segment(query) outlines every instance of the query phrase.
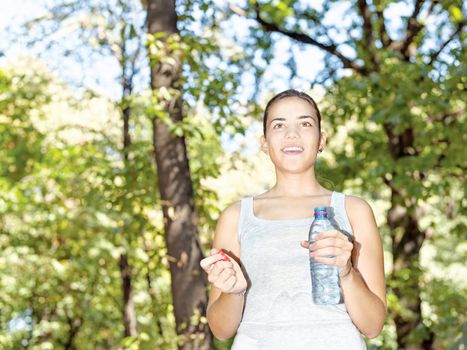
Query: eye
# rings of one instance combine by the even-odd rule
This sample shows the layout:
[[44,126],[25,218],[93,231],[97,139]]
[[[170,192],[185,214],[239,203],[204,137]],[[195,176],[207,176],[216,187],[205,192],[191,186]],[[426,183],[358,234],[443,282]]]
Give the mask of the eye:
[[302,126],[307,127],[312,127],[313,126],[312,123],[311,123],[307,121],[306,121],[302,123]]
[[276,123],[271,127],[274,129],[279,129],[283,127],[285,125],[282,123]]

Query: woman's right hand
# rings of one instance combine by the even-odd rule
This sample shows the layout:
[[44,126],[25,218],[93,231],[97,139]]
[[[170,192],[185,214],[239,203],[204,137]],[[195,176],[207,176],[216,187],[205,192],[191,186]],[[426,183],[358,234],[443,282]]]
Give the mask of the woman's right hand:
[[212,249],[210,256],[201,260],[200,265],[208,275],[208,281],[222,292],[232,294],[243,294],[246,290],[247,286],[247,282],[243,273],[238,263],[234,259],[230,257],[222,250]]

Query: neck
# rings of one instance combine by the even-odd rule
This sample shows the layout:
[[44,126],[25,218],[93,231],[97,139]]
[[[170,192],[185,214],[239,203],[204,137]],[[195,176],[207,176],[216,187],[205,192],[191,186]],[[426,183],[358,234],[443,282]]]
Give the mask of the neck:
[[328,194],[330,192],[322,187],[317,180],[313,168],[305,173],[300,173],[296,174],[288,173],[285,174],[279,171],[276,171],[276,184],[270,191],[271,194],[275,196],[290,197],[298,197],[322,195]]

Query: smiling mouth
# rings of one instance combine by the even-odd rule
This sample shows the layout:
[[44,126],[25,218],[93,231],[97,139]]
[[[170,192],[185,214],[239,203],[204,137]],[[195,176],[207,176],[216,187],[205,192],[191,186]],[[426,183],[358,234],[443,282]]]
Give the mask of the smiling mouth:
[[288,146],[290,147],[286,147],[282,148],[282,152],[292,155],[301,153],[305,150],[301,147],[297,146]]

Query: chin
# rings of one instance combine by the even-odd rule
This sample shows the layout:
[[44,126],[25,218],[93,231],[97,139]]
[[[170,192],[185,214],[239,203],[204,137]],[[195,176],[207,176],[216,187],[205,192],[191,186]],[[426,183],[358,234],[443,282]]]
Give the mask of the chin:
[[308,172],[309,172],[312,167],[281,167],[277,169],[284,174],[302,174]]

